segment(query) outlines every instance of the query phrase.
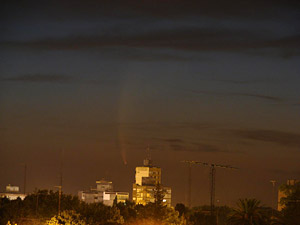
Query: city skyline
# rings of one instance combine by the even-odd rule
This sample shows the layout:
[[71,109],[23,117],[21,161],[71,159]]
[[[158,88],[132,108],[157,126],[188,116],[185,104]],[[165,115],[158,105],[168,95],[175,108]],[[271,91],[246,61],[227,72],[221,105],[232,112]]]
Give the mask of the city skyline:
[[[187,202],[188,167],[180,161],[189,160],[237,166],[239,171],[216,171],[216,198],[223,204],[234,205],[238,198],[255,197],[268,205],[272,205],[272,186],[269,180],[276,180],[278,185],[289,179],[299,179],[300,143],[300,78],[299,57],[300,53],[299,22],[300,4],[296,1],[238,1],[232,0],[224,2],[172,1],[133,1],[129,4],[124,1],[50,1],[43,4],[33,1],[15,3],[9,2],[4,3],[0,17],[0,59],[0,189],[11,183],[23,187],[24,162],[27,166],[27,191],[31,192],[37,187],[51,189],[58,185],[61,163],[61,151],[64,151],[63,162],[64,192],[74,194],[93,185],[95,180],[105,178],[112,180],[118,189],[130,192],[134,181],[134,168],[141,164],[146,155],[146,147],[150,146],[154,164],[161,167],[163,184],[172,187],[172,203]],[[193,205],[209,204],[209,168],[193,166],[192,173]]]

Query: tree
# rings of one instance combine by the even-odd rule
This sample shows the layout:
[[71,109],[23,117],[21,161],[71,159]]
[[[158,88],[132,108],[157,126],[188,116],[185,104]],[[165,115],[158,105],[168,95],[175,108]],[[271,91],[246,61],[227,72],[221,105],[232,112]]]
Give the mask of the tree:
[[268,224],[268,218],[263,212],[259,201],[255,199],[249,199],[245,198],[247,199],[240,199],[237,204],[237,209],[234,209],[228,220],[228,224],[231,225],[263,225]]
[[158,220],[161,220],[163,217],[165,213],[165,210],[167,206],[163,204],[164,196],[164,191],[160,183],[157,183],[155,188],[154,191],[154,197],[155,199],[154,206],[151,203],[149,204],[148,205],[150,209],[154,207],[154,215]]
[[277,223],[280,222],[281,224],[290,225],[300,225],[300,183],[296,183],[295,185],[283,185],[279,188],[286,194],[286,197],[282,198],[280,201],[281,204],[285,205],[285,206],[282,211],[282,214],[277,217]]
[[204,210],[194,209],[190,214],[188,217],[189,224],[190,223],[194,225],[211,225],[212,223],[211,214],[210,216],[210,211]]
[[168,207],[165,210],[165,212],[163,218],[162,217],[163,224],[178,225],[186,225],[186,221],[184,217],[180,217],[179,214],[179,212],[172,208]]
[[86,225],[86,223],[82,220],[81,219],[79,214],[78,214],[74,211],[65,211],[61,212],[61,215],[57,215],[53,217],[45,223],[48,225],[61,225],[59,224],[68,225]]
[[90,204],[82,203],[79,210],[78,211],[85,219],[87,224],[94,224],[92,225],[100,224],[104,224],[108,223],[113,224],[119,224],[124,222],[123,218],[120,214],[120,210],[116,207],[111,207],[107,206],[102,203],[94,203]]
[[125,203],[119,202],[116,206],[120,211],[121,216],[124,218],[125,222],[132,221],[130,220],[135,220],[137,216],[137,213],[135,207],[135,203],[128,200],[127,199]]
[[154,191],[155,205],[158,209],[159,208],[163,206],[163,202],[164,196],[165,194],[163,189],[161,185],[159,184],[161,183],[157,183],[155,188]]
[[175,207],[175,210],[179,212],[179,216],[181,217],[181,216],[186,214],[187,210],[187,209],[184,204],[180,203],[177,203]]
[[174,210],[173,208],[164,206],[159,216],[157,214],[156,207],[154,203],[149,203],[145,206],[141,205],[136,206],[137,214],[137,218],[135,222],[132,223],[135,224],[154,224],[175,225],[185,225],[186,221],[184,217],[179,217],[179,212]]
[[[34,193],[27,195],[23,201],[19,198],[15,200],[10,200],[6,198],[0,198],[0,224],[6,224],[8,220],[13,224],[17,223],[18,224],[33,224],[33,219],[36,225],[38,220],[43,222],[48,219],[52,217],[58,213],[58,192],[56,192],[45,190],[36,190]],[[81,204],[79,200],[76,196],[62,194],[61,199],[61,208],[64,210],[78,210]]]

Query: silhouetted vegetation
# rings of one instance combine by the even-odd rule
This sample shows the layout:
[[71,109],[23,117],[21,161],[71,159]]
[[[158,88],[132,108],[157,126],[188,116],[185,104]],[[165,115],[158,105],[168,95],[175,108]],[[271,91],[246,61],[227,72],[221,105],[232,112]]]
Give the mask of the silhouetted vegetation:
[[295,185],[281,185],[280,189],[286,194],[286,197],[285,197],[281,199],[281,203],[285,205],[285,206],[282,211],[282,214],[279,214],[277,217],[280,223],[277,224],[292,225],[300,225],[300,183],[296,183]]
[[270,217],[267,216],[266,211],[264,211],[261,205],[260,201],[259,201],[255,199],[240,199],[237,204],[237,208],[233,210],[233,211],[229,217],[228,222],[229,225],[257,225],[255,224],[262,225],[266,225],[270,224]]
[[212,217],[210,211],[210,206],[201,206],[190,208],[181,203],[177,204],[174,208],[165,206],[162,201],[163,197],[163,193],[159,186],[156,189],[156,202],[145,205],[135,205],[134,202],[128,201],[121,203],[114,202],[112,208],[101,203],[86,204],[82,202],[75,196],[62,194],[61,209],[61,214],[58,216],[58,192],[43,190],[39,190],[34,193],[29,195],[24,199],[10,200],[6,198],[0,198],[0,225],[6,225],[9,220],[11,224],[26,225],[43,225],[48,224],[53,225],[64,224],[97,225],[114,225],[127,224],[137,225],[141,224],[182,225],[279,225],[300,225],[300,216],[300,189],[298,184],[291,190],[287,190],[287,196],[283,201],[286,206],[282,212],[276,211],[272,213],[272,209],[267,207],[263,207],[259,201],[254,199],[239,199],[236,209],[225,206],[216,207]]

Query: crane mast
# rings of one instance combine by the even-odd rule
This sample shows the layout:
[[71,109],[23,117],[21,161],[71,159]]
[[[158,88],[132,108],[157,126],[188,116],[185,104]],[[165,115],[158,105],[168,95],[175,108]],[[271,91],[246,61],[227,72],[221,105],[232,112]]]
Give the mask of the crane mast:
[[[216,172],[216,168],[220,168],[227,169],[235,170],[239,168],[237,168],[229,165],[223,165],[211,163],[201,162],[200,161],[184,160],[183,163],[185,163],[189,164],[189,169],[193,163],[194,164],[208,166],[210,167],[210,198],[211,214],[212,218],[214,214],[215,200],[215,186]],[[190,186],[191,180],[190,175],[190,171],[189,173],[189,186]],[[190,187],[189,188],[189,193],[190,191]],[[190,197],[190,192],[189,195]]]

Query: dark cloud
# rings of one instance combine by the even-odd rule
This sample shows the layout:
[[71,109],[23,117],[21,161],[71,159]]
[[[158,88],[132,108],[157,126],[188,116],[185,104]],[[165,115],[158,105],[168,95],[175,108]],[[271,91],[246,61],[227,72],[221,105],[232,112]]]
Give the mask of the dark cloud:
[[272,130],[233,130],[232,133],[237,136],[242,138],[259,141],[268,142],[274,143],[280,145],[290,147],[300,148],[300,134],[296,133],[292,133],[280,131]]
[[228,83],[240,85],[254,84],[261,83],[267,83],[278,82],[282,82],[285,80],[276,78],[272,77],[274,78],[261,78],[245,80],[231,79],[216,79],[206,80],[209,81],[214,81]]
[[206,152],[227,152],[223,150],[218,148],[215,146],[207,144],[201,143],[196,143],[196,149],[197,151]]
[[300,106],[300,103],[293,103],[295,104],[291,104],[294,106]]
[[170,149],[176,151],[196,152],[207,152],[212,153],[229,152],[212,145],[204,143],[196,143],[189,145],[191,144],[181,144],[173,143],[169,145]]
[[172,139],[173,138],[169,139],[160,139],[163,141],[171,143],[183,143],[185,142],[181,139],[176,138]]
[[45,83],[68,83],[74,80],[73,79],[73,78],[68,76],[62,75],[51,75],[33,74],[28,74],[26,75],[22,75],[14,77],[4,78],[0,78],[0,81],[19,82],[28,82]]
[[170,150],[179,151],[186,151],[186,148],[184,146],[177,144],[171,144],[168,146],[172,149]]
[[243,96],[247,97],[251,97],[263,99],[277,102],[282,101],[282,99],[277,97],[265,95],[257,94],[240,93],[239,93],[232,93],[232,95]]
[[289,177],[291,177],[291,175],[295,175],[293,176],[300,174],[300,171],[298,170],[291,171],[276,169],[273,169],[269,170],[269,172],[282,175]]
[[62,83],[60,84],[76,83],[91,84],[95,85],[112,84],[116,84],[117,82],[110,80],[112,81],[104,80],[96,80],[80,79],[78,78],[65,75],[55,75],[41,74],[27,74],[25,75],[21,75],[13,77],[6,77],[0,78],[0,82],[14,82],[35,83]]
[[[124,47],[146,49],[170,49],[178,51],[210,52],[232,52],[288,58],[300,56],[300,38],[297,30],[299,19],[296,12],[300,12],[300,1],[285,1],[281,0],[269,1],[239,1],[235,0],[225,1],[182,1],[178,0],[154,1],[99,1],[89,0],[87,1],[51,1],[41,4],[37,1],[28,1],[17,4],[7,2],[3,7],[2,14],[5,34],[0,46],[23,47],[34,49],[55,50],[79,50],[86,49],[101,50],[101,52],[114,51],[112,48]],[[120,48],[112,57],[127,58],[144,61],[163,60],[195,60],[195,56],[189,57],[182,54],[174,54],[150,52],[127,51]],[[273,23],[276,19],[283,24],[277,26],[276,35],[267,32],[263,27],[269,28],[273,25],[265,23],[260,17],[266,18]],[[30,31],[28,36],[19,39],[28,41],[16,41],[18,31],[26,28]],[[284,36],[277,34],[286,25],[296,28]],[[40,24],[31,21],[39,21],[54,32],[44,32],[48,29],[37,32]],[[56,24],[53,20],[63,21],[68,19],[68,23],[61,25]],[[263,26],[256,28],[252,22],[257,19]],[[224,19],[225,22],[217,22],[209,17]],[[61,30],[68,30],[68,32],[61,32]],[[279,19],[283,16],[286,20]],[[85,28],[79,29],[80,25]],[[23,23],[19,21],[28,21]]]
[[236,96],[251,97],[261,99],[267,100],[275,102],[280,102],[284,100],[278,97],[271,96],[259,94],[244,93],[230,92],[222,92],[204,91],[193,91],[191,92],[201,94],[214,95],[223,97],[226,96]]
[[129,59],[137,61],[147,62],[158,61],[197,61],[201,60],[202,61],[207,60],[207,57],[203,57],[197,56],[192,57],[187,55],[181,54],[179,54],[183,52],[172,51],[174,52],[167,51],[169,52],[164,51],[154,50],[151,51],[140,48],[117,47],[116,48],[112,47],[111,47],[109,48],[101,48],[101,55],[105,57],[107,60],[107,58],[114,59],[121,59],[119,60]]
[[[135,34],[111,34],[101,35],[79,36],[71,36],[64,38],[43,39],[23,42],[21,41],[6,41],[0,43],[1,46],[20,47],[26,47],[35,49],[54,50],[67,50],[94,49],[108,47],[123,47],[153,49],[167,49],[204,52],[208,51],[227,52],[234,52],[252,54],[256,54],[257,50],[260,55],[267,55],[285,57],[289,57],[300,55],[300,35],[278,39],[264,38],[259,35],[249,31],[243,30],[236,30],[209,28],[193,28],[165,29],[143,33]],[[162,57],[170,58],[171,54],[166,54]],[[276,49],[276,51],[268,51],[268,49]]]
[[159,127],[160,126],[171,130],[178,129],[188,129],[203,130],[213,128],[215,127],[215,125],[211,123],[195,122],[174,122],[172,123],[160,123]]
[[[174,0],[158,0],[152,1],[148,0],[142,1],[135,0],[129,1],[119,0],[113,1],[107,0],[95,1],[97,0],[58,1],[56,0],[44,2],[36,1],[19,1],[17,5],[7,1],[3,8],[3,18],[15,16],[21,16],[39,13],[44,18],[54,18],[57,20],[66,20],[72,18],[76,18],[93,19],[110,16],[114,15],[123,18],[139,17],[170,18],[174,19],[189,16],[202,15],[217,18],[230,18],[234,17],[243,18],[263,18],[272,15],[275,19],[283,14],[285,9],[300,9],[299,1],[295,0],[283,1],[285,0],[276,0],[270,1],[266,0],[238,1],[240,0],[219,1],[215,0],[207,1],[200,1],[192,0],[188,1]],[[11,14],[12,10],[21,14],[19,15]]]
[[[213,128],[215,127],[215,125],[210,123],[192,122],[146,122],[144,123],[134,123],[126,124],[126,127],[131,129],[145,131],[164,131],[181,130],[188,129],[203,130]],[[163,141],[167,140],[168,139],[158,138],[154,138],[152,139]]]
[[160,145],[164,146],[166,142],[169,145],[167,145],[171,150],[178,151],[197,152],[228,152],[215,146],[210,144],[204,143],[195,142],[191,142],[187,140],[176,138],[152,138],[155,140],[163,143]]

